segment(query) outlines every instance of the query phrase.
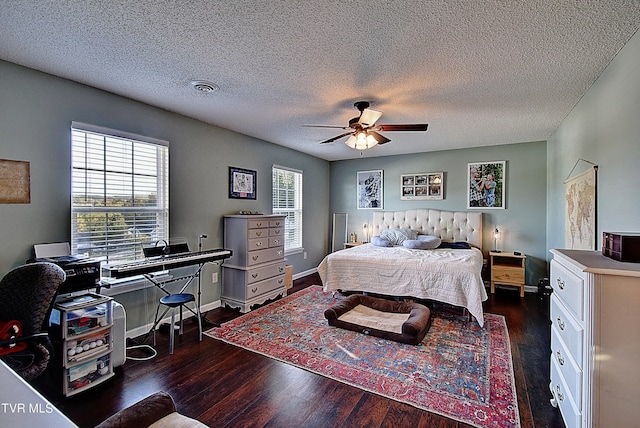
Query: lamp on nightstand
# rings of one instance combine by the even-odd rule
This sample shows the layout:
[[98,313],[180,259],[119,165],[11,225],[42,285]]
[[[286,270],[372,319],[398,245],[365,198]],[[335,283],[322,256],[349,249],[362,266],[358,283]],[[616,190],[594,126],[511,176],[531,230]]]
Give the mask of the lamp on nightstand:
[[363,241],[361,242],[365,243],[368,242],[368,227],[366,223],[363,226]]
[[494,249],[493,251],[497,253],[501,252],[498,248],[498,244],[497,246],[498,241],[500,238],[500,233],[501,233],[497,227],[495,227],[494,234]]

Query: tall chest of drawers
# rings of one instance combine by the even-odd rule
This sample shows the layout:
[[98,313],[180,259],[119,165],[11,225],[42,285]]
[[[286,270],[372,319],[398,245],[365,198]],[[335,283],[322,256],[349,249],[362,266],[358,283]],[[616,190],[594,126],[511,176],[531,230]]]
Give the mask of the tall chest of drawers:
[[640,400],[638,396],[638,383],[640,379],[640,274],[640,264],[618,262],[603,256],[600,252],[575,250],[551,250],[553,257],[551,264],[551,284],[554,289],[551,299],[551,380],[552,404],[559,406],[567,427],[640,427]]
[[250,311],[252,306],[286,294],[284,246],[284,215],[231,215],[224,217],[224,247],[233,250],[233,255],[223,263],[223,278],[221,298],[222,304],[235,308],[239,308],[242,313]]

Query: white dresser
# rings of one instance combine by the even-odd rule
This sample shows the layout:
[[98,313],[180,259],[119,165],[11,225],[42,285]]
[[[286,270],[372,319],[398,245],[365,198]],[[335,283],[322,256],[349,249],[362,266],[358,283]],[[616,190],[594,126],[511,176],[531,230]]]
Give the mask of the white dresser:
[[261,304],[270,299],[286,295],[286,285],[285,276],[286,270],[284,254],[284,215],[232,215],[224,217],[224,247],[233,250],[233,255],[223,263],[223,281],[221,297],[221,304],[235,308],[239,308],[242,313],[250,311],[252,305]]
[[593,251],[567,250],[551,250],[553,257],[551,264],[551,284],[554,290],[551,299],[551,391],[553,395],[552,404],[559,406],[567,428],[578,427],[640,427],[640,288],[640,264],[618,262]]

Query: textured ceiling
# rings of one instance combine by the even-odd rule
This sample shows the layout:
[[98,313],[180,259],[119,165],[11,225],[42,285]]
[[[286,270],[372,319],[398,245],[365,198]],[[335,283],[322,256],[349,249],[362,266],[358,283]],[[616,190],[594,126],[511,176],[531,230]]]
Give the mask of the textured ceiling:
[[[341,133],[341,129],[305,128],[303,124],[347,125],[349,119],[359,114],[352,104],[358,100],[368,100],[384,114],[379,123],[429,123],[428,132],[383,132],[393,142],[364,152],[365,157],[546,140],[640,25],[640,0],[548,0],[422,1],[356,0],[349,1],[231,0],[220,1],[170,0],[54,0],[0,0],[0,58],[8,61],[82,83],[329,160],[360,157],[360,153],[345,146],[344,139],[328,144],[317,143]],[[221,89],[209,95],[192,90],[189,82],[194,79],[212,80]]]

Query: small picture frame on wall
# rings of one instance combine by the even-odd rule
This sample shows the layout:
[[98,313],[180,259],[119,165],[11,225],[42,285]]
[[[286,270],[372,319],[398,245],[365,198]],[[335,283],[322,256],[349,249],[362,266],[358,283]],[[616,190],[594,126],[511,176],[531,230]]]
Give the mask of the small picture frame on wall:
[[492,161],[490,162],[479,162],[469,163],[467,168],[468,176],[468,199],[467,209],[505,209],[506,165],[506,161]]
[[405,174],[401,175],[401,200],[439,200],[444,199],[444,195],[443,191],[444,185],[444,172],[429,172],[425,173]]
[[238,199],[257,199],[257,172],[252,170],[245,169],[229,166],[229,198]]
[[357,171],[357,209],[383,209],[383,170],[372,170],[368,171]]

